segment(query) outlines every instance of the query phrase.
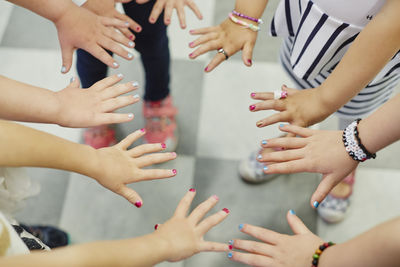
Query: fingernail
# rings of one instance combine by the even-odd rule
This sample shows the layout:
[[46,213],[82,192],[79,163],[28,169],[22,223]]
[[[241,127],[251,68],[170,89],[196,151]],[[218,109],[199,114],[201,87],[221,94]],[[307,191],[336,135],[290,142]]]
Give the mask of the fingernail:
[[190,52],[189,57],[193,57],[193,53],[191,53]]
[[256,125],[258,127],[262,126],[263,123],[261,122],[257,122]]
[[194,42],[190,42],[189,45],[189,47],[193,47],[192,46]]
[[155,19],[154,18],[150,18],[151,23],[152,22],[155,22]]
[[247,62],[251,65],[252,64],[252,60],[250,59],[248,59]]
[[131,113],[129,114],[128,115],[129,118],[133,118],[134,115]]
[[292,215],[296,215],[295,211],[291,209],[290,208],[289,213]]
[[132,35],[128,38],[131,40],[133,40],[134,36],[135,35]]
[[134,205],[138,208],[140,208],[142,206],[142,202],[141,201],[137,201],[137,203],[136,201]]
[[225,208],[223,208],[222,211],[223,211],[227,214],[231,213],[230,212],[229,209]]
[[318,201],[314,201],[313,205],[316,209],[317,207],[318,209],[319,203]]
[[192,192],[196,192],[196,189],[194,188],[190,188],[189,191]]
[[157,230],[159,226],[159,224],[156,224],[154,227],[155,230]]
[[139,83],[137,81],[133,81],[135,82],[132,82],[132,86],[135,87],[139,87]]
[[194,30],[190,30],[189,33],[192,34],[194,33]]
[[217,200],[219,200],[219,197],[216,195],[211,196]]
[[122,75],[124,74],[121,73],[117,74],[118,79],[119,78],[122,78],[124,76]]
[[145,132],[145,128],[141,128],[140,131],[144,133]]
[[207,72],[208,71],[208,67],[207,66],[204,70]]
[[117,62],[113,62],[113,66],[117,68],[119,65]]
[[244,226],[244,224],[239,224],[239,230],[242,230]]
[[175,169],[172,170],[172,171],[175,176],[177,174],[177,170]]
[[265,166],[263,167],[264,171],[267,171],[269,169],[267,168],[269,167]]
[[73,83],[75,81],[75,77],[71,77],[70,82],[71,83]]
[[233,253],[231,252],[229,252],[227,256],[229,257],[227,258],[232,258],[233,257]]
[[261,143],[263,144],[261,145],[267,145],[267,141],[265,140],[264,139]]
[[255,93],[251,93],[251,97],[255,97],[256,94]]
[[287,85],[285,84],[281,85],[284,87],[287,87]]
[[135,46],[134,45],[134,42],[132,41],[131,41],[127,44],[131,47]]
[[161,143],[161,146],[164,150],[166,148],[166,144],[165,143]]
[[231,246],[232,244],[233,246],[234,242],[233,240],[229,240],[228,242]]
[[128,58],[131,59],[133,58],[133,55],[130,53],[128,53]]
[[254,110],[256,107],[255,105],[250,105],[249,108],[250,111]]
[[174,158],[175,157],[177,156],[176,152],[172,152],[171,154]]
[[262,159],[262,155],[260,153],[257,157],[258,160],[261,160]]
[[66,71],[66,67],[64,66],[62,66],[61,71],[61,73],[65,73]]
[[285,126],[285,124],[280,124],[279,127],[281,128]]
[[231,245],[229,245],[229,250],[232,250],[233,248],[233,246]]
[[138,96],[140,95],[136,94],[132,96],[134,97],[132,98],[138,99],[140,97]]
[[136,27],[137,32],[138,31],[141,31],[141,28],[140,27]]
[[129,22],[125,22],[125,25],[128,26],[129,26]]

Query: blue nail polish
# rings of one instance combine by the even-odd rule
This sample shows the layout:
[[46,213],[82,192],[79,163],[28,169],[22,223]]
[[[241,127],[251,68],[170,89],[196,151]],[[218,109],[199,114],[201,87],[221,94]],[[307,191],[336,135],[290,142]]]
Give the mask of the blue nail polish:
[[114,62],[113,61],[113,66],[116,67],[120,66],[117,64],[119,63]]
[[266,145],[267,143],[266,139],[265,141],[264,139],[261,143],[263,144],[261,145]]
[[137,98],[139,98],[139,96],[140,95],[136,94],[132,97]]
[[281,128],[285,126],[285,124],[280,124],[279,127]]
[[134,87],[138,87],[139,85],[139,83],[135,81],[136,82],[132,82],[132,84]]
[[129,118],[133,118],[133,114],[131,113],[129,114],[128,115]]
[[66,67],[64,66],[62,66],[61,71],[61,73],[65,73],[66,71]]
[[229,240],[228,244],[229,242],[229,245],[233,245],[234,241],[233,240]]
[[318,209],[319,203],[318,201],[314,201],[313,205],[316,209],[317,207]]
[[265,171],[269,170],[268,169],[267,165],[266,167],[265,165],[263,169],[265,170],[263,171]]
[[261,160],[262,159],[262,155],[260,153],[257,157],[258,160]]
[[134,42],[132,41],[131,41],[127,44],[131,47],[135,46],[134,45]]
[[244,226],[244,224],[240,224],[239,226],[239,230],[243,230],[242,229]]
[[233,254],[232,252],[229,252],[227,256],[229,257],[227,258],[232,258]]
[[128,53],[128,58],[131,59],[133,58],[133,55],[130,53]]
[[73,77],[70,79],[70,83],[73,83],[75,81],[75,77]]
[[295,211],[291,209],[290,208],[289,213],[292,215],[296,215]]
[[123,76],[124,75],[120,73],[118,74],[117,75],[118,78],[122,78]]

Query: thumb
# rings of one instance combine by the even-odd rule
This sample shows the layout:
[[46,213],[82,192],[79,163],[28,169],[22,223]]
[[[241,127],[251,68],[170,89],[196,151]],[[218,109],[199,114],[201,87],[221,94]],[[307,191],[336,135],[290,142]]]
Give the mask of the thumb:
[[297,217],[293,210],[289,210],[287,214],[287,220],[291,229],[292,229],[293,233],[297,235],[298,234],[306,234],[311,232],[304,224],[298,216]]
[[123,197],[138,208],[140,208],[143,204],[143,202],[139,195],[132,189],[128,187],[125,185],[123,185],[117,193]]
[[334,174],[326,174],[328,175],[324,175],[321,181],[311,198],[311,202],[310,202],[312,207],[317,208],[319,205],[325,198],[329,193],[340,181],[341,180],[336,178]]
[[61,73],[65,74],[65,73],[69,72],[70,69],[72,65],[72,62],[74,49],[72,46],[68,45],[64,45],[61,43],[62,60],[62,64]]
[[243,48],[242,55],[242,59],[245,65],[249,67],[252,66],[252,59],[254,44],[249,42],[246,42]]
[[75,76],[73,76],[70,80],[70,85],[69,83],[68,87],[73,88],[78,88],[80,87],[80,83],[79,79]]

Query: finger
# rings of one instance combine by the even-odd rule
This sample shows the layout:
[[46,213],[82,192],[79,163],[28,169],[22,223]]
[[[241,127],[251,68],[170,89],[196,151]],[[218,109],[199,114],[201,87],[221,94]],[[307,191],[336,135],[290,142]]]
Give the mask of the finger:
[[216,34],[218,33],[212,32],[201,36],[194,41],[190,43],[189,42],[189,47],[192,48],[197,47],[199,45],[203,44],[212,40],[217,39],[218,35]]
[[195,224],[196,226],[202,218],[216,205],[219,199],[216,195],[214,195],[210,197],[205,201],[200,204],[193,210],[189,216],[189,220]]
[[136,3],[141,4],[143,4],[148,2],[151,0],[136,0]]
[[133,91],[134,90],[138,89],[138,83],[136,82],[128,82],[130,83],[119,84],[112,87],[109,87],[104,90],[103,90],[101,95],[103,100],[105,100],[119,96]]
[[274,163],[264,167],[264,173],[267,174],[286,174],[304,172],[308,171],[307,165],[307,161],[304,159],[297,159],[299,160],[295,160],[286,162],[278,163]]
[[299,217],[295,215],[295,214],[292,210],[287,212],[287,220],[289,224],[290,227],[295,235],[303,234],[307,234],[312,233],[306,226]]
[[[133,57],[133,55],[128,52],[123,48],[116,42],[109,38],[104,37],[99,40],[99,44],[106,49],[126,59],[131,60]],[[113,65],[114,69],[116,67],[115,64]]]
[[213,252],[220,252],[229,251],[229,245],[223,243],[206,241],[207,242],[203,242],[200,244],[200,248],[199,248],[201,252],[206,252],[204,251]]
[[70,85],[69,83],[68,87],[73,88],[79,88],[80,86],[80,82],[78,78],[74,76],[70,79]]
[[[219,49],[221,46],[219,41],[217,40],[212,40],[202,45],[193,52],[190,54],[190,58],[193,59],[194,59],[203,54],[210,51]],[[224,60],[225,60],[225,56],[219,53],[215,56],[218,56]]]
[[279,138],[274,138],[262,141],[260,145],[264,148],[277,148],[292,149],[303,148],[307,143],[306,139],[302,138],[292,137],[283,137]]
[[140,168],[146,167],[151,165],[163,163],[174,159],[176,158],[176,153],[153,153],[155,154],[145,155],[135,159],[137,166]]
[[120,195],[126,199],[131,203],[137,207],[139,208],[142,206],[143,202],[140,196],[134,190],[130,188],[125,185],[124,185],[116,192]]
[[123,150],[125,150],[145,134],[145,130],[144,129],[141,129],[137,130],[127,136],[117,144],[115,146]]
[[252,65],[252,60],[254,44],[255,43],[247,42],[244,45],[242,55],[242,59],[245,65],[249,67]]
[[70,68],[71,68],[72,62],[73,57],[74,47],[70,46],[71,45],[66,45],[61,42],[60,44],[61,48],[62,58],[62,64],[61,73],[65,74],[65,73],[69,72]]
[[171,21],[172,12],[173,12],[174,5],[171,1],[167,1],[167,2],[164,8],[164,24],[166,25],[170,25]]
[[219,53],[217,55],[216,54],[207,66],[206,65],[205,72],[209,72],[216,68],[219,65],[226,60],[224,55],[223,55]]
[[252,98],[256,100],[273,100],[274,98],[274,93],[272,92],[253,92],[255,93],[251,93],[251,98]]
[[126,24],[126,21],[122,20],[121,20],[117,18],[106,17],[100,16],[100,20],[103,25],[106,26],[120,28],[126,28],[130,25]]
[[97,82],[90,87],[90,89],[98,90],[102,90],[107,89],[107,88],[112,86],[117,83],[123,79],[123,75],[120,73],[121,74],[116,74],[105,78]]
[[203,19],[202,13],[201,12],[198,7],[195,3],[194,1],[188,1],[187,4],[188,7],[193,11],[197,18],[201,20],[202,19]]
[[149,22],[153,24],[157,21],[164,8],[165,2],[164,0],[158,0],[160,1],[156,1],[154,5],[150,15],[149,18]]
[[272,244],[276,244],[280,237],[280,234],[265,228],[255,226],[248,224],[242,224],[238,226],[240,231],[267,243]]
[[123,123],[131,121],[134,119],[134,114],[132,113],[125,114],[117,113],[105,113],[97,116],[98,117],[96,121],[97,123],[92,125],[95,126],[105,125],[112,124]]
[[169,170],[171,169],[141,169],[137,171],[139,172],[137,177],[133,177],[132,181],[128,181],[130,182],[145,181],[151,180],[162,179],[170,178],[176,176],[176,171],[175,169]]
[[[103,48],[98,44],[92,44],[88,49],[84,49],[88,52],[105,64],[110,67],[115,69],[119,67],[119,65]],[[108,49],[107,47],[104,48]]]
[[217,30],[217,27],[213,26],[214,27],[205,27],[203,28],[190,30],[189,33],[193,35],[206,34],[210,32],[213,32]]
[[282,132],[292,133],[302,137],[308,137],[312,135],[317,131],[315,130],[298,126],[295,125],[281,124],[280,123],[279,128]]
[[299,89],[289,88],[288,88],[284,83],[281,88],[282,91],[286,91],[288,92],[288,96],[291,96],[299,92],[300,91]]
[[165,149],[166,147],[167,146],[163,143],[154,143],[152,144],[144,144],[133,148],[129,150],[129,155],[134,158],[139,157],[145,154],[159,152]]
[[290,149],[292,150],[280,151],[276,151],[272,152],[264,153],[261,154],[261,158],[258,158],[259,161],[264,162],[285,162],[292,161],[304,158],[304,151],[301,149]]
[[120,19],[125,21],[129,23],[129,28],[136,32],[141,32],[142,28],[141,25],[128,16],[124,14],[122,14],[118,12],[116,12],[115,15],[117,17]]
[[276,266],[272,258],[265,256],[254,254],[235,252],[232,251],[228,253],[228,258],[229,258],[234,261],[238,262],[252,266],[258,266],[269,267]]
[[101,103],[100,110],[105,113],[107,113],[112,112],[116,110],[133,104],[139,102],[139,96],[137,95],[131,96],[133,95],[129,95],[127,96],[122,96],[106,100]]
[[198,225],[198,229],[201,234],[201,235],[205,235],[207,232],[220,223],[228,217],[229,211],[228,209],[224,208],[224,209],[210,216],[205,219]]
[[[116,42],[121,44],[127,47],[131,47],[130,48],[134,47],[134,42],[129,39],[129,38],[125,36],[120,32],[112,28],[108,28],[110,29],[105,30],[105,35],[110,38]],[[133,54],[130,58],[130,56],[128,56],[130,60],[131,59],[133,58]]]
[[262,101],[258,103],[250,105],[249,108],[250,111],[255,112],[261,110],[269,110],[284,111],[286,108],[286,106],[284,102],[279,100],[265,100],[267,101]]
[[236,249],[244,250],[244,251],[256,254],[268,256],[274,256],[274,246],[268,244],[255,241],[245,240],[234,240],[232,246]]
[[136,36],[128,29],[122,28],[118,28],[119,31],[130,40],[132,41],[133,45],[130,43],[128,43],[129,47],[133,48],[135,47],[135,43],[133,41],[135,40]]
[[[310,201],[312,207],[315,207],[315,202],[320,203],[321,203],[335,186],[340,183],[341,179],[337,176],[334,174],[327,174],[329,175],[325,175],[319,184],[316,190],[313,194]],[[345,177],[347,176],[343,176],[343,178]]]
[[263,119],[258,121],[256,124],[256,126],[260,128],[274,124],[278,122],[287,122],[287,112],[283,111],[276,113]]
[[182,5],[179,5],[177,8],[177,12],[178,18],[180,22],[180,27],[183,29],[187,28],[186,27],[186,18],[184,8]]
[[[128,3],[132,1],[133,0],[115,0],[115,2],[124,3]],[[149,0],[147,0],[147,1],[148,1]]]
[[185,195],[181,200],[178,205],[173,215],[181,218],[187,217],[186,216],[189,210],[191,204],[195,196],[196,192],[197,191],[193,188],[191,188]]

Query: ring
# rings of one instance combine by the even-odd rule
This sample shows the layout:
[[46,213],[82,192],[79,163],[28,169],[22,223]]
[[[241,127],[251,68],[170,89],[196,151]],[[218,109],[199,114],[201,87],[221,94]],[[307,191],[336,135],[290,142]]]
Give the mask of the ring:
[[274,99],[284,99],[288,97],[288,95],[287,91],[274,91]]
[[218,53],[220,53],[224,55],[225,56],[225,60],[228,60],[229,57],[225,50],[223,48],[219,48],[221,49],[218,49]]

